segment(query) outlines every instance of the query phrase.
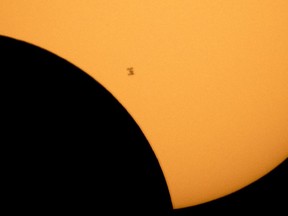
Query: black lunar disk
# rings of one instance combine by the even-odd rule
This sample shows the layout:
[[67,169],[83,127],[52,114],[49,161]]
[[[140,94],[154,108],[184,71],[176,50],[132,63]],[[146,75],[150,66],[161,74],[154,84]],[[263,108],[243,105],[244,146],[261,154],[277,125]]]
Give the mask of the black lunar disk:
[[9,165],[9,175],[10,200],[18,210],[41,213],[48,212],[76,213],[80,215],[109,215],[168,215],[173,210],[166,182],[156,157],[140,128],[126,110],[111,93],[90,76],[66,60],[48,51],[26,42],[11,38],[0,36],[2,101],[1,106],[2,144],[5,143],[7,160],[5,164]]

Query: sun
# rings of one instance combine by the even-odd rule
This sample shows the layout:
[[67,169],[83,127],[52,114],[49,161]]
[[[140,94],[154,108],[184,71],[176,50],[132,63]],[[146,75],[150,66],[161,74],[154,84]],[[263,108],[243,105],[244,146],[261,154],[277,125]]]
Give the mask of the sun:
[[284,0],[245,0],[241,1],[231,0],[182,1],[170,0],[157,2],[150,0],[140,3],[132,0],[88,1],[19,1],[15,2],[2,0],[0,11],[0,34],[28,42],[50,51],[68,60],[94,78],[118,99],[135,120],[148,140],[160,164],[168,186],[174,209],[200,204],[219,198],[243,188],[268,173],[287,158],[288,152],[288,2]]

